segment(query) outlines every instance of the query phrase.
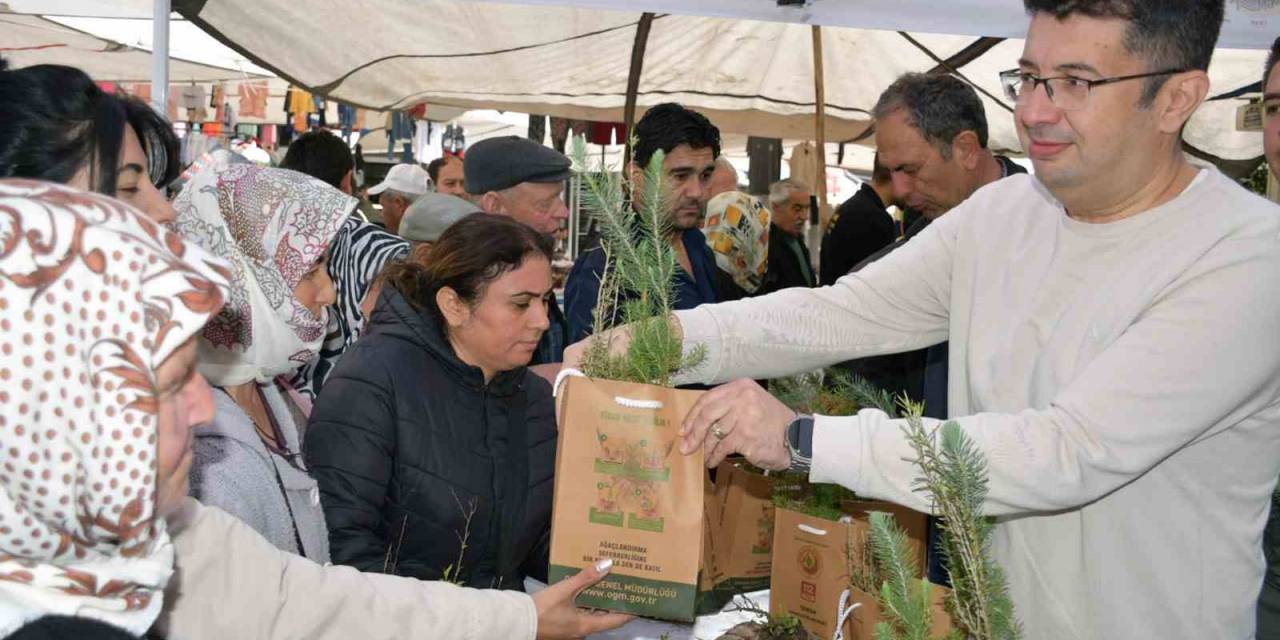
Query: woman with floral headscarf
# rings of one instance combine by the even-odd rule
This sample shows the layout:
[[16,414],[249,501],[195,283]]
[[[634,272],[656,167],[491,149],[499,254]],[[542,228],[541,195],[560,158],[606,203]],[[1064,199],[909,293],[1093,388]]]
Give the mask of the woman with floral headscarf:
[[200,337],[200,372],[216,387],[214,421],[197,429],[191,494],[208,505],[219,506],[249,524],[280,548],[323,563],[329,560],[328,540],[317,485],[302,464],[300,429],[309,411],[281,379],[315,356],[326,331],[325,307],[334,301],[334,289],[325,264],[336,232],[357,205],[357,201],[316,179],[293,171],[224,164],[195,174],[174,203],[177,214],[174,225],[181,235],[228,261],[231,266],[231,294],[227,306],[207,324]]
[[771,213],[758,199],[744,193],[733,191],[717,195],[708,202],[706,218],[703,229],[708,246],[713,252],[716,262],[716,290],[722,301],[735,300],[754,295],[763,282],[768,260],[769,233]]
[[235,638],[336,640],[421,637],[530,639],[578,637],[620,625],[628,616],[591,614],[573,606],[575,596],[608,573],[608,564],[586,570],[531,597],[517,592],[483,591],[321,565],[275,548],[240,521],[186,497],[192,427],[213,417],[209,386],[198,372],[196,334],[224,302],[229,274],[226,265],[117,201],[51,184],[20,180],[0,181],[0,452],[0,636],[20,639],[164,637],[197,640]]

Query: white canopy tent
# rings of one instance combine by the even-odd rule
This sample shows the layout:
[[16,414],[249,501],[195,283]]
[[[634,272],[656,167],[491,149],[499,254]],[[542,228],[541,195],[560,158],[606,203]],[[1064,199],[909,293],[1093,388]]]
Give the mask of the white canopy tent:
[[[705,111],[725,132],[801,140],[813,138],[814,76],[808,24],[823,24],[827,141],[855,140],[867,134],[868,112],[881,91],[901,72],[931,70],[938,64],[923,48],[942,60],[977,49],[982,55],[956,62],[960,72],[984,92],[993,148],[1016,152],[1019,145],[996,78],[998,71],[1012,67],[1023,45],[1019,39],[975,43],[974,35],[1001,36],[1021,34],[1027,21],[1018,2],[1006,0],[906,1],[892,4],[867,0],[813,0],[800,7],[780,7],[775,0],[704,0],[693,3],[662,0],[508,0],[517,4],[450,0],[387,0],[355,12],[344,0],[176,0],[173,8],[192,20],[171,20],[173,55],[247,73],[269,71],[338,100],[377,109],[399,108],[425,101],[434,120],[445,106],[467,109],[485,108],[606,121],[622,121],[629,61],[641,9],[674,12],[654,17],[637,98],[640,109],[672,99]],[[72,28],[148,49],[152,0],[7,0],[10,11],[46,16]],[[1211,73],[1216,95],[1256,83],[1269,40],[1280,31],[1280,9],[1261,7],[1262,3],[1231,3],[1222,43],[1247,49],[1219,49]],[[1207,103],[1188,128],[1187,141],[1203,153],[1229,160],[1256,158],[1262,153],[1260,135],[1234,131],[1235,98]],[[186,62],[174,61],[171,80],[181,81]],[[125,66],[139,76],[146,67],[136,58]],[[912,44],[903,34],[878,29],[911,29]],[[12,60],[33,54],[6,53]],[[83,56],[72,64],[87,66]]]
[[[130,46],[130,39],[105,37],[80,25],[36,15],[26,15],[9,12],[0,4],[0,52],[15,68],[42,64],[60,64],[80,67],[96,80],[125,83],[149,81],[152,55],[148,47]],[[176,57],[170,60],[169,74],[170,83],[201,82],[264,77],[268,72],[251,65],[241,68],[205,61]],[[189,23],[185,23],[196,35],[213,40]],[[146,30],[151,30],[148,19]]]
[[[401,108],[417,103],[526,112],[605,121],[622,121],[629,61],[641,8],[700,13],[705,15],[660,14],[653,20],[637,95],[639,109],[666,101],[678,101],[702,110],[725,131],[791,139],[812,138],[815,102],[809,22],[1000,36],[1021,33],[1028,21],[1017,2],[991,0],[876,2],[817,0],[802,8],[779,7],[774,0],[714,0],[706,2],[595,0],[574,1],[530,0],[517,4],[447,0],[385,0],[373,11],[353,13],[343,0],[310,0],[306,3],[265,0],[176,0],[174,9],[259,65],[335,99],[376,109]],[[916,44],[894,31],[837,26],[822,29],[828,141],[856,140],[867,133],[869,111],[881,91],[902,72],[929,70],[974,43],[972,35],[909,34]],[[1016,151],[1020,147],[995,74],[1014,65],[1023,43],[1010,38],[958,68],[984,95],[994,149]],[[1204,153],[1227,159],[1255,158],[1262,152],[1259,136],[1234,132],[1235,99],[1209,104],[1190,125],[1187,140]],[[1220,49],[1211,71],[1215,94],[1233,91],[1257,81],[1266,52],[1255,49]],[[1267,44],[1280,27],[1277,9],[1248,10],[1234,4],[1223,42],[1252,48]]]

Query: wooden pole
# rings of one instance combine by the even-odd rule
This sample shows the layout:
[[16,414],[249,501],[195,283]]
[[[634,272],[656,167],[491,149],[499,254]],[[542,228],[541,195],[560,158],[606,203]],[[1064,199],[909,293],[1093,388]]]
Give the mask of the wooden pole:
[[654,13],[650,12],[644,12],[638,23],[633,45],[625,99],[624,114],[624,133],[626,137],[622,168],[624,173],[631,160],[631,141],[632,129],[635,122],[635,116],[638,88],[642,73],[643,61]]
[[817,170],[816,179],[819,184],[811,185],[818,199],[821,228],[825,230],[829,220],[829,209],[827,200],[825,144],[825,94],[821,27],[817,25],[811,26],[813,46],[813,61],[815,84],[815,137]]

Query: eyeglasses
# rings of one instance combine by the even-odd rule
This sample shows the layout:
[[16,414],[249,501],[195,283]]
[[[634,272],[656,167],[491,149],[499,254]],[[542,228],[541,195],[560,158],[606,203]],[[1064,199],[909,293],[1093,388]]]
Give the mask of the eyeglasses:
[[1042,77],[1017,69],[999,73],[1000,82],[1007,98],[1014,102],[1033,93],[1038,86],[1043,84],[1048,97],[1055,105],[1064,110],[1077,110],[1086,108],[1090,92],[1093,87],[1131,80],[1147,78],[1184,72],[1187,69],[1173,69],[1148,73],[1120,76],[1092,80],[1070,76]]

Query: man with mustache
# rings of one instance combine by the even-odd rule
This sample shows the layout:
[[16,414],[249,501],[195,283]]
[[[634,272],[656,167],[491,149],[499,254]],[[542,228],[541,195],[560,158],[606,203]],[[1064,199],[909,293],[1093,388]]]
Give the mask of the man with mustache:
[[[642,196],[643,172],[656,152],[660,150],[664,153],[661,172],[666,195],[671,232],[667,239],[675,253],[679,267],[674,284],[674,309],[691,309],[705,303],[714,303],[718,299],[714,288],[715,260],[698,225],[710,195],[709,187],[720,151],[719,130],[703,115],[672,102],[651,107],[635,126],[636,143],[632,163],[627,167],[637,199]],[[598,302],[601,275],[605,269],[604,253],[597,248],[580,255],[569,275],[565,286],[566,314],[572,341],[579,341],[592,333],[595,308]]]
[[[1027,173],[1025,169],[1003,156],[995,155],[988,147],[988,126],[981,99],[972,87],[954,76],[911,73],[901,76],[881,94],[874,109],[878,158],[889,173],[894,199],[921,215],[907,228],[902,239],[882,249],[854,268],[854,272],[894,251],[982,187],[1008,176]],[[903,393],[924,402],[926,416],[947,418],[948,343],[944,342],[925,349],[868,358],[845,364],[848,369],[894,394]],[[935,579],[942,579],[938,569],[933,570]]]
[[[1027,638],[1253,638],[1265,562],[1260,542],[1280,467],[1280,291],[1280,207],[1247,191],[1216,169],[1191,165],[1182,152],[1182,129],[1211,90],[1207,71],[1224,18],[1224,0],[1023,0],[1031,18],[1019,66],[1000,75],[1035,176],[1016,176],[985,186],[892,254],[827,288],[801,289],[674,313],[686,347],[704,346],[704,364],[675,378],[676,383],[734,381],[703,394],[681,427],[684,454],[702,448],[711,467],[737,451],[762,468],[808,470],[810,478],[928,512],[932,503],[913,489],[918,473],[902,421],[872,409],[849,417],[797,416],[750,380],[811,370],[840,360],[951,341],[948,413],[988,464],[983,513],[996,518],[990,555],[1007,575],[1010,594]],[[627,348],[626,329],[618,327],[612,349]],[[566,350],[566,364],[580,359],[581,345]]]

